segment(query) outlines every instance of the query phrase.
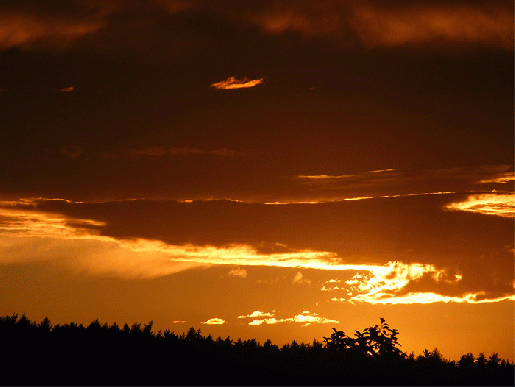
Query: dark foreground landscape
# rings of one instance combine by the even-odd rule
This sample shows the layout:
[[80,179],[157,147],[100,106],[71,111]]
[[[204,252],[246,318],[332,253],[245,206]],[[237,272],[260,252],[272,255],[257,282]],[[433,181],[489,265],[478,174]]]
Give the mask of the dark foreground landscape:
[[399,349],[398,332],[381,319],[380,324],[356,332],[352,337],[335,330],[320,342],[316,340],[309,344],[293,342],[280,347],[268,341],[261,345],[254,339],[245,341],[202,336],[200,330],[191,329],[186,333],[176,334],[168,330],[152,332],[152,323],[119,326],[103,324],[96,320],[85,326],[73,323],[53,326],[48,318],[38,323],[16,315],[0,317],[0,385],[7,385],[503,385],[514,386],[514,364],[499,358],[496,353],[486,358],[482,353],[476,358],[471,354],[463,355],[458,362],[445,360],[436,348],[432,351],[425,350],[420,356],[407,355]]

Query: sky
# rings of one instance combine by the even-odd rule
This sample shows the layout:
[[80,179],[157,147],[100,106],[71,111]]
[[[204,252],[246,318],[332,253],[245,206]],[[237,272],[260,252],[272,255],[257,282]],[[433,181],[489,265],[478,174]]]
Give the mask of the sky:
[[154,322],[154,328],[182,333],[192,326],[208,335],[282,343],[322,341],[335,328],[349,333],[377,324],[380,316],[398,331],[402,350],[416,353],[437,347],[447,359],[456,359],[468,352],[514,360],[514,216],[514,92],[513,2],[507,1],[216,1],[28,1],[1,1],[0,7],[0,315],[22,314],[39,321],[47,315],[53,324],[101,322]]

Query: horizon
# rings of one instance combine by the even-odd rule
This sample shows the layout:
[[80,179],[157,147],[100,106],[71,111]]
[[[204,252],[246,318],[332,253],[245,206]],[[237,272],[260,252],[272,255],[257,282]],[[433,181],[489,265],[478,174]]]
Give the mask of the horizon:
[[503,1],[330,1],[323,2],[163,0],[102,3],[94,0],[43,3],[31,0],[0,3],[0,114],[0,315],[24,314],[37,322],[47,316],[53,324],[102,322],[113,323],[154,322],[155,329],[185,332],[192,326],[206,335],[285,343],[321,341],[333,327],[348,334],[376,324],[380,316],[399,332],[400,349],[406,353],[437,349],[452,361],[467,353],[499,356],[512,362],[515,358],[514,183],[514,85],[513,2]]

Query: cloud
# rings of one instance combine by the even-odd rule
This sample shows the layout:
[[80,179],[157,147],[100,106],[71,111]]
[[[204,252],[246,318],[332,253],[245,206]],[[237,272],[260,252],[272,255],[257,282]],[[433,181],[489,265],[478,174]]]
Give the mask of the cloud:
[[[267,313],[260,311],[255,311],[250,314],[246,315],[242,315],[238,316],[238,319],[247,318],[269,317],[274,317],[274,313]],[[272,311],[275,312],[275,311],[276,310]]]
[[75,85],[73,85],[71,86],[59,89],[57,89],[57,91],[64,92],[73,92],[75,89]]
[[226,323],[226,321],[222,319],[215,317],[203,322],[201,322],[201,324],[214,325],[221,325],[225,323]]
[[175,156],[209,155],[224,156],[230,157],[238,155],[239,156],[243,155],[242,153],[224,148],[211,150],[207,150],[194,147],[175,147],[153,146],[154,147],[140,148],[141,149],[129,148],[124,151],[132,156],[147,156],[152,157]]
[[79,157],[83,152],[82,148],[80,146],[76,145],[67,145],[60,148],[60,152],[64,155],[72,159],[75,159]]
[[239,269],[233,269],[228,272],[228,275],[241,277],[242,278],[246,278],[247,276],[247,270],[238,268]]
[[[379,269],[356,273],[350,280],[331,279],[325,282],[321,290],[331,292],[346,293],[346,297],[332,297],[331,301],[362,302],[376,304],[423,304],[439,302],[477,303],[496,302],[507,300],[515,300],[515,294],[507,295],[497,295],[485,298],[486,293],[482,291],[469,292],[461,288],[460,284],[463,279],[463,275],[448,269],[436,269],[433,265],[413,264],[407,265],[400,262],[390,262]],[[434,288],[438,288],[439,294],[433,292]]]
[[504,2],[491,2],[483,3],[479,6],[475,3],[446,2],[442,3],[434,2],[427,3],[421,2],[404,3],[404,6],[391,6],[385,4],[363,1],[353,3],[353,14],[348,20],[351,27],[358,35],[362,43],[368,47],[393,47],[411,45],[419,45],[442,42],[462,45],[477,44],[513,50],[513,30],[512,9]]
[[513,30],[512,9],[506,2],[496,1],[480,4],[468,2],[427,2],[417,1],[397,3],[399,2],[361,1],[326,1],[317,3],[301,1],[290,3],[276,2],[260,10],[247,14],[248,20],[257,25],[266,33],[277,35],[295,31],[305,37],[334,37],[341,45],[352,46],[356,37],[363,46],[370,48],[385,48],[433,44],[462,45],[477,44],[511,50],[513,49]]
[[311,282],[310,280],[305,278],[301,272],[297,272],[292,281],[292,283],[297,284],[311,284]]
[[504,172],[506,173],[501,173],[496,176],[489,178],[481,180],[477,183],[482,184],[487,184],[491,183],[498,184],[503,184],[508,183],[512,181],[515,181],[515,172]]
[[63,17],[40,16],[32,13],[12,12],[0,12],[0,49],[4,49],[17,46],[23,48],[28,48],[40,44],[48,46],[63,48],[73,41],[85,35],[97,32],[105,23],[102,19],[95,18],[71,19]]
[[[256,326],[264,324],[275,324],[289,322],[301,323],[303,327],[304,326],[308,326],[314,323],[318,323],[323,324],[332,323],[336,324],[340,321],[329,319],[324,317],[320,317],[317,313],[312,313],[309,311],[304,311],[294,316],[295,317],[277,319],[274,317],[276,313],[265,313],[258,311],[254,311],[253,313],[248,315],[240,316],[237,318],[255,318],[247,324]],[[260,318],[262,319],[255,319]]]
[[[450,194],[476,188],[479,183],[494,183],[510,181],[513,177],[513,172],[509,172],[513,167],[509,165],[488,165],[472,168],[461,167],[442,169],[386,169],[370,171],[353,174],[330,175],[326,174],[310,175],[298,175],[286,177],[285,180],[293,183],[292,190],[303,190],[305,193],[301,200],[295,200],[295,202],[301,202],[312,201],[318,203],[326,201],[351,200],[359,200],[375,198],[389,198],[407,196]],[[277,203],[289,202],[282,200]],[[480,191],[485,191],[483,186]]]
[[218,89],[226,90],[235,89],[249,88],[254,87],[260,84],[264,81],[264,78],[258,79],[250,80],[246,77],[241,80],[239,80],[234,77],[230,77],[225,80],[211,84],[211,87]]
[[477,194],[468,196],[465,201],[451,203],[445,206],[445,209],[452,210],[472,212],[487,215],[493,215],[502,217],[513,218],[515,217],[515,194],[512,193],[508,194]]
[[[321,290],[331,292],[331,298],[350,302],[396,302],[405,296],[405,302],[421,300],[421,294],[428,294],[428,300],[437,300],[430,293],[439,294],[443,297],[457,297],[467,302],[504,299],[513,295],[512,277],[508,269],[513,263],[513,254],[500,247],[512,242],[512,232],[506,231],[505,219],[491,216],[486,228],[481,221],[468,220],[466,225],[454,221],[461,218],[452,213],[439,213],[439,218],[446,217],[450,227],[435,234],[422,234],[416,244],[411,243],[410,235],[420,232],[418,222],[406,224],[397,232],[387,216],[388,226],[394,231],[383,230],[367,243],[371,248],[353,247],[354,241],[366,241],[369,235],[357,233],[352,218],[364,219],[373,214],[374,226],[383,224],[381,211],[363,212],[362,204],[338,203],[323,205],[311,214],[311,206],[300,207],[301,218],[295,218],[300,213],[296,206],[271,206],[226,202],[201,202],[183,203],[136,200],[102,203],[83,203],[60,199],[38,199],[0,201],[0,264],[11,264],[38,261],[52,262],[55,268],[123,278],[155,278],[194,268],[216,265],[237,265],[229,269],[229,275],[246,276],[245,266],[284,268],[297,268],[296,275],[289,280],[294,283],[309,283],[300,270],[311,269],[330,278]],[[238,234],[227,233],[220,225],[220,218],[202,218],[199,214],[217,214],[233,212],[235,217],[223,222],[238,230],[252,224],[265,224],[271,228],[268,216],[280,219],[287,218],[289,224],[312,222],[311,215],[325,220],[314,224],[320,233],[315,245],[302,237],[301,248],[295,248],[295,239],[284,239],[272,229],[274,239],[293,243],[252,243],[248,236],[237,240]],[[343,234],[333,225],[323,228],[327,218],[342,210],[350,226]],[[327,231],[339,237],[343,247],[339,252],[331,251],[323,237]],[[214,230],[225,235],[222,240],[235,242],[209,242],[205,239],[192,240],[190,235],[210,235]],[[397,244],[416,249],[417,253],[396,250],[389,254],[393,240]],[[418,206],[400,213],[402,220],[421,210]],[[273,211],[264,218],[255,218],[255,212]],[[440,241],[453,238],[453,246],[440,246]],[[399,208],[395,206],[388,210],[398,215]],[[433,256],[420,255],[432,248]],[[237,219],[245,218],[245,224],[233,223]],[[469,234],[473,240],[463,239],[463,233]],[[262,228],[250,229],[252,236]],[[405,238],[398,236],[413,228]],[[433,211],[444,205],[440,200]],[[180,225],[180,229],[170,228],[167,219],[172,226]],[[368,229],[367,223],[362,223],[359,228]],[[355,214],[347,209],[357,206]],[[336,273],[347,278],[338,280]],[[305,235],[298,227],[295,232]],[[185,236],[176,235],[181,229]],[[460,235],[454,232],[461,227]],[[495,256],[487,255],[498,250]],[[382,263],[393,256],[388,263]]]

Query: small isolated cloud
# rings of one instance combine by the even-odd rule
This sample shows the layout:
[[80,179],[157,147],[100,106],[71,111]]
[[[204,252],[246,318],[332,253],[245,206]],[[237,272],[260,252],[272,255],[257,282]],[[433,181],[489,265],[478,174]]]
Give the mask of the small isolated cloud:
[[246,77],[241,80],[239,80],[234,77],[230,77],[225,80],[215,83],[211,84],[211,87],[224,90],[235,89],[250,88],[256,86],[264,81],[264,78],[252,80],[250,80]]
[[200,322],[203,324],[212,325],[221,325],[225,323],[226,321],[222,319],[215,317],[204,322]]
[[512,193],[508,194],[485,194],[469,195],[466,200],[461,202],[451,203],[445,206],[446,209],[453,210],[473,212],[486,215],[494,215],[502,217],[513,218],[515,217],[515,194]]
[[67,145],[65,146],[64,146],[59,149],[60,153],[72,159],[75,159],[79,157],[82,153],[83,152],[81,147],[77,145]]
[[245,269],[241,269],[239,268],[237,269],[233,269],[228,272],[228,275],[241,277],[242,278],[246,278],[247,276],[247,272]]
[[73,92],[75,88],[75,85],[73,85],[71,86],[59,89],[57,89],[57,91],[64,92]]
[[297,284],[311,284],[311,282],[310,280],[305,278],[301,272],[297,272],[292,281],[292,283]]

